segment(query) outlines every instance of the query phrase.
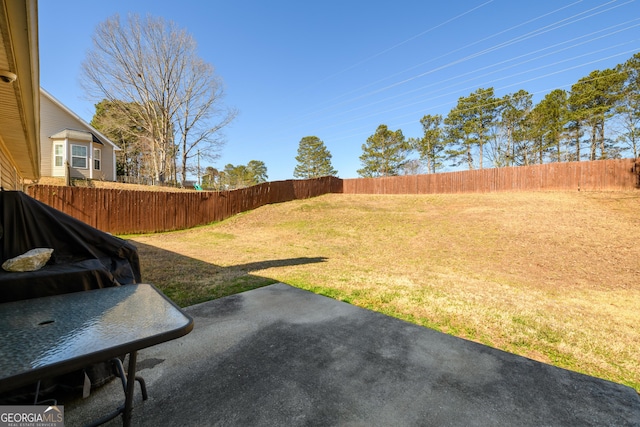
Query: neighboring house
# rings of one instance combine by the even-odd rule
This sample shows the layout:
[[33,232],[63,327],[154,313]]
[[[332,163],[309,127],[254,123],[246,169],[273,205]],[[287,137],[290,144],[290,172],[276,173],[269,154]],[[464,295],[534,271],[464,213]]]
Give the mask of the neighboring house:
[[0,0],[0,184],[4,190],[23,190],[24,180],[37,180],[40,176],[40,147],[39,140],[40,112],[38,34],[37,27],[37,0]]
[[116,151],[121,150],[114,143],[82,119],[41,87],[40,110],[40,151],[41,155],[40,172],[41,176],[65,177],[68,169],[71,178],[96,179],[110,181],[116,181]]
[[38,13],[37,0],[0,0],[0,186],[6,190],[23,190],[26,183],[37,180],[42,176],[65,176],[65,163],[70,163],[70,177],[89,178],[116,181],[115,151],[120,150],[114,144],[49,94],[40,88],[38,40]]

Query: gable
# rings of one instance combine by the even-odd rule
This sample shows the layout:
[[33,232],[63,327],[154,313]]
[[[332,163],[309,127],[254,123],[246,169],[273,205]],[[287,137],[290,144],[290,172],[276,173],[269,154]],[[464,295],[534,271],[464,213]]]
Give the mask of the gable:
[[117,151],[121,149],[105,136],[57,100],[43,89],[41,89],[41,143],[44,143],[43,138],[48,139],[66,130],[71,132],[74,131],[91,134],[96,142]]

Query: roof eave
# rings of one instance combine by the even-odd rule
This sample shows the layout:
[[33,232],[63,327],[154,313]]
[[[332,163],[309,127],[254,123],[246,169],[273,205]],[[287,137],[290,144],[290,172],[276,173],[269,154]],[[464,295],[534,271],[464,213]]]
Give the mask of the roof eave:
[[40,175],[40,154],[39,133],[40,125],[39,74],[38,32],[37,0],[1,0],[0,6],[3,10],[3,16],[0,23],[2,29],[8,40],[4,40],[7,57],[7,61],[13,69],[7,70],[17,75],[17,79],[12,83],[2,83],[12,85],[12,90],[19,113],[23,137],[14,139],[5,139],[4,143],[8,150],[8,154],[18,171],[21,177],[28,179],[38,179]]

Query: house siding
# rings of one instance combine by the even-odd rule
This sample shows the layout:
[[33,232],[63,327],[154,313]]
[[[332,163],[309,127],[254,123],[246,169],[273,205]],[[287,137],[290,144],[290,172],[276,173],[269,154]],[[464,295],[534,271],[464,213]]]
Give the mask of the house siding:
[[[95,132],[92,128],[66,111],[47,96],[41,95],[41,119],[40,134],[41,156],[41,167],[40,171],[42,176],[64,176],[64,168],[54,168],[54,141],[50,137],[65,129],[70,129],[88,132]],[[112,181],[116,180],[115,172],[114,147],[108,144],[101,144],[73,139],[56,139],[55,141],[65,143],[64,162],[71,162],[71,144],[78,145],[84,145],[88,147],[88,169],[77,169],[71,168],[71,177]],[[101,148],[101,170],[93,170],[93,148]]]
[[14,166],[11,163],[7,154],[4,149],[0,149],[0,184],[3,189],[8,190],[18,190],[20,186],[20,181],[18,173]]
[[[94,144],[94,148],[101,148],[101,170],[93,170],[94,179],[107,180],[116,180],[115,173],[116,167],[115,169],[114,156],[110,153],[113,152],[106,147]],[[114,177],[112,178],[106,178],[108,177]]]
[[[40,171],[42,176],[52,176],[52,158],[53,152],[52,141],[49,137],[64,128],[66,124],[72,122],[73,117],[69,117],[67,113],[60,109],[54,104],[47,97],[41,96],[41,110],[40,115],[41,119],[40,130],[41,160]],[[66,158],[68,158],[68,153]]]

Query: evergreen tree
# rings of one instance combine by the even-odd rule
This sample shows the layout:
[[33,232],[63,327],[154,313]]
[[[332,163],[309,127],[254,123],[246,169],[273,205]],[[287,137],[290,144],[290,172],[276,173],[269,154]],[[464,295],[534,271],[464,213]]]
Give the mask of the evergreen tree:
[[362,147],[363,153],[360,157],[363,168],[357,171],[360,176],[365,177],[398,176],[407,160],[407,155],[410,147],[401,130],[391,131],[386,125],[382,124],[378,126],[374,135],[370,136]]
[[466,110],[460,107],[460,102],[463,98],[460,98],[457,106],[452,109],[444,120],[445,126],[445,133],[446,151],[447,159],[451,161],[451,166],[457,167],[466,162],[469,170],[473,169],[473,159],[472,148],[473,142],[467,122]]
[[573,147],[573,153],[569,153],[568,160],[571,161],[580,161],[582,156],[581,152],[582,140],[584,133],[585,124],[584,115],[580,106],[576,102],[576,100],[572,92],[568,99],[568,107],[567,118],[568,120],[567,127],[569,142],[569,146]]
[[617,111],[620,115],[624,132],[620,135],[619,140],[626,148],[630,149],[634,158],[640,157],[640,57],[640,53],[636,53],[633,57],[618,67],[618,71],[624,75],[625,81],[620,105]]
[[585,123],[590,131],[590,160],[596,160],[596,151],[600,147],[600,158],[607,158],[605,135],[605,121],[610,118],[614,108],[621,99],[625,77],[625,73],[620,73],[610,69],[601,70],[595,70],[572,86],[568,102],[571,106],[573,119]]
[[542,164],[544,160],[545,145],[544,138],[546,127],[544,120],[544,116],[540,108],[536,105],[526,117],[524,124],[525,128],[526,139],[521,142],[517,155],[520,165],[528,166],[536,163],[536,158],[538,163]]
[[441,167],[442,153],[444,149],[444,133],[442,127],[442,115],[425,115],[420,121],[424,134],[422,138],[418,139],[411,139],[412,148],[416,150],[420,155],[420,159],[426,163],[427,173],[435,173],[437,168]]
[[256,160],[251,160],[247,165],[247,170],[250,176],[251,181],[254,185],[261,183],[266,182],[268,178],[267,172],[267,168],[264,162]]
[[565,126],[568,121],[568,113],[567,94],[565,90],[557,89],[548,93],[540,103],[535,108],[540,115],[540,120],[546,125],[542,136],[543,142],[539,154],[541,158],[545,151],[555,149],[555,158],[557,162],[563,161],[561,147],[565,131]]
[[526,119],[532,108],[532,95],[528,92],[524,90],[519,90],[518,92],[506,95],[502,98],[501,119],[500,126],[504,133],[506,141],[506,148],[498,147],[496,160],[500,163],[509,166],[517,162],[522,144],[527,140],[526,129]]
[[262,161],[252,160],[246,165],[239,165],[235,166],[231,164],[226,165],[223,172],[219,173],[220,187],[227,190],[243,188],[259,184],[266,181],[268,177],[266,165]]
[[466,161],[470,170],[474,168],[472,149],[477,146],[479,167],[483,169],[484,146],[489,142],[491,131],[495,125],[499,110],[500,100],[495,98],[493,88],[485,89],[481,88],[467,97],[460,97],[455,108],[451,110],[445,121],[447,138],[451,147],[448,151],[449,156],[454,162],[454,166]]
[[315,136],[306,136],[301,139],[295,159],[299,163],[295,166],[294,173],[294,177],[305,179],[316,178],[326,176],[333,176],[337,175],[337,171],[333,167],[331,163],[332,156],[322,140]]
[[[133,103],[126,103],[119,101],[110,101],[105,99],[95,105],[96,111],[91,121],[91,125],[106,136],[122,149],[116,152],[117,160],[117,175],[139,178],[146,175],[151,176],[150,170],[145,174],[144,159],[149,154],[144,152],[148,144],[144,144],[146,132],[135,123],[131,118],[139,107]],[[122,111],[127,111],[126,115]]]

